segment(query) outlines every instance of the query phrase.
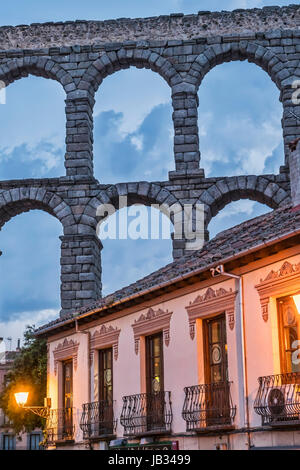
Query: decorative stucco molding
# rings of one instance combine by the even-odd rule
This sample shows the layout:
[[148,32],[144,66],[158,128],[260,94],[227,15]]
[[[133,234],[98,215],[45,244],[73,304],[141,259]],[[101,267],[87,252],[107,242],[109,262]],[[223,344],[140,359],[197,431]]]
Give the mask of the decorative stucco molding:
[[215,290],[212,288],[208,288],[203,296],[200,295],[192,302],[186,308],[188,314],[189,322],[190,336],[192,340],[195,338],[195,326],[197,318],[203,318],[211,315],[225,312],[230,330],[233,330],[235,325],[235,302],[237,291],[233,292],[231,288],[228,292],[225,288],[220,288]]
[[77,362],[79,343],[72,340],[68,341],[67,337],[63,342],[59,344],[53,352],[54,358],[54,368],[55,376],[57,373],[57,365],[59,361],[63,361],[68,359],[72,359],[73,361],[74,367],[76,371],[77,367]]
[[112,346],[114,354],[114,359],[117,360],[118,358],[118,348],[120,332],[121,330],[112,326],[108,326],[102,325],[100,329],[95,331],[91,337],[90,348],[90,358],[91,364],[93,361],[95,350],[101,349]]
[[271,270],[265,279],[261,279],[259,284],[255,286],[258,292],[260,299],[263,320],[267,323],[269,316],[269,305],[270,297],[278,296],[287,294],[294,290],[299,290],[300,286],[300,263],[294,265],[286,261],[278,271]]
[[135,322],[132,326],[134,333],[135,349],[135,353],[138,354],[139,352],[140,337],[154,333],[161,330],[163,331],[164,343],[168,348],[170,341],[170,322],[173,312],[169,312],[168,310],[164,311],[161,309],[154,311],[151,307],[145,316],[143,313]]

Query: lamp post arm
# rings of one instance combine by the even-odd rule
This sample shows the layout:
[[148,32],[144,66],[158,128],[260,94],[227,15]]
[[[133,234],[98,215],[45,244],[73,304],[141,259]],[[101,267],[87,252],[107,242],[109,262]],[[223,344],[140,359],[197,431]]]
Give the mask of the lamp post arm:
[[45,407],[33,406],[32,407],[28,406],[23,406],[22,408],[26,410],[30,411],[39,417],[47,419],[49,416],[50,412],[50,408]]

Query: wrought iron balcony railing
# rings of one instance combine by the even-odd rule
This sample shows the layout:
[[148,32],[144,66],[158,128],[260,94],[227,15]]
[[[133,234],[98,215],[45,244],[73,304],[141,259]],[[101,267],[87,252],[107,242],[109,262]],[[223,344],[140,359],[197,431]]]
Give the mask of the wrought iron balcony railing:
[[48,419],[47,417],[46,433],[46,437],[47,445],[57,444],[58,442],[71,441],[74,439],[74,435],[75,427],[73,423],[74,413],[73,407],[64,409],[51,410]]
[[284,374],[262,377],[258,378],[259,384],[259,389],[254,404],[254,409],[262,418],[262,424],[265,425],[281,426],[286,425],[300,424],[300,373],[288,373]]
[[220,383],[204,384],[184,388],[185,394],[185,399],[183,407],[182,415],[187,424],[187,431],[193,431],[204,432],[212,429],[213,428],[223,428],[232,427],[236,412],[236,408],[233,404],[230,390],[231,382],[218,382]]
[[80,427],[83,432],[83,439],[95,439],[107,436],[111,436],[114,434],[116,426],[116,422],[114,419],[114,409],[113,402],[109,401],[100,401],[91,403],[83,404],[83,410],[80,423]]
[[172,411],[171,392],[160,391],[162,392],[147,394],[147,393],[123,397],[123,406],[120,421],[124,429],[124,436],[131,436],[153,434],[160,434],[170,432],[173,416]]

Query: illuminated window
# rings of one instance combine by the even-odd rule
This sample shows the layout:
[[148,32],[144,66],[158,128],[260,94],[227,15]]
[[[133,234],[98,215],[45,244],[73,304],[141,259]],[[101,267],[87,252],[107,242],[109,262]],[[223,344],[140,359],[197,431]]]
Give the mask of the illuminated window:
[[164,390],[163,357],[163,337],[162,333],[157,334],[146,337],[146,357],[147,389],[147,393],[151,394],[160,392]]
[[292,297],[288,296],[277,300],[279,328],[280,353],[282,373],[296,372],[300,372],[299,356],[297,352],[300,346],[300,316],[297,310],[296,306]]
[[99,396],[101,401],[105,401],[111,403],[113,400],[113,372],[112,368],[113,366],[113,362],[112,358],[113,358],[112,348],[101,350],[99,352]]

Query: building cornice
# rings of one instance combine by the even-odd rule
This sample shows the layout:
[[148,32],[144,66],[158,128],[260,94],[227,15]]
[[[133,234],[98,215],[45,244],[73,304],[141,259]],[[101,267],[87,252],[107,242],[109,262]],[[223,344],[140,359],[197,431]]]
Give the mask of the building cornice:
[[235,303],[237,291],[227,290],[221,287],[215,290],[209,287],[203,295],[198,295],[194,301],[189,304],[186,308],[188,314],[189,322],[190,337],[193,340],[195,336],[195,324],[197,319],[204,318],[214,315],[225,313],[227,318],[229,328],[233,331],[235,324]]
[[267,322],[269,317],[269,305],[271,297],[278,297],[300,289],[300,263],[292,264],[287,261],[283,263],[280,269],[276,271],[272,270],[269,272],[265,279],[261,279],[259,284],[255,286],[258,292],[260,298],[262,317],[265,322]]
[[118,358],[118,350],[119,338],[121,330],[116,327],[110,326],[102,325],[100,329],[95,331],[91,336],[90,345],[90,359],[92,363],[95,351],[101,349],[109,347],[113,348],[114,355],[114,359],[117,360]]
[[146,314],[142,314],[135,322],[132,326],[134,334],[135,349],[135,353],[138,354],[139,352],[140,337],[148,335],[153,334],[159,331],[163,331],[164,343],[168,347],[170,343],[170,323],[173,312],[165,311],[161,309],[154,311],[151,307]]

